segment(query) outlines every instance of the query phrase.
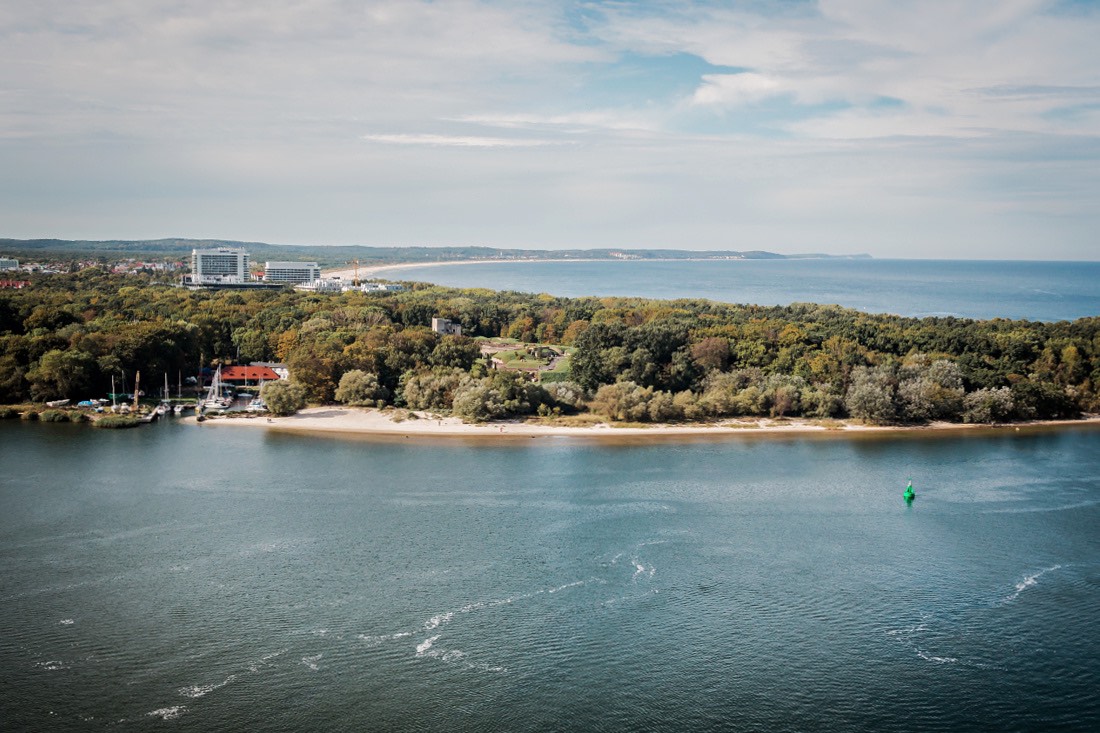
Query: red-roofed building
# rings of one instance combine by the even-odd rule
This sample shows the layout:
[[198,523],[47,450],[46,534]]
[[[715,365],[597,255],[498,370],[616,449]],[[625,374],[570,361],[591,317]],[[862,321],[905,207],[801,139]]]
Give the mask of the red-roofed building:
[[269,367],[245,366],[223,366],[221,370],[221,382],[237,385],[255,385],[263,381],[276,381],[281,378],[274,370]]

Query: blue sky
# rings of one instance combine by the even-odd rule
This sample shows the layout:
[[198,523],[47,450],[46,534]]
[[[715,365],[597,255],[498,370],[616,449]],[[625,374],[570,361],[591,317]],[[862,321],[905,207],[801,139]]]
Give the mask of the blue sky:
[[248,2],[193,0],[40,0],[0,7],[0,236],[82,238],[208,237],[304,244],[449,245],[556,248],[653,247],[866,253],[881,257],[1098,259],[1100,245],[1100,2],[1063,0],[694,2],[546,2],[291,0]]

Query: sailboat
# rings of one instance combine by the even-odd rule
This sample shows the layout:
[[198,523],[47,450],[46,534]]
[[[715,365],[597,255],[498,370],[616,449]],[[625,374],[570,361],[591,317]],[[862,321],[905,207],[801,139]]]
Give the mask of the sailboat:
[[247,412],[266,412],[267,408],[266,404],[260,395],[264,383],[265,382],[261,379],[256,396],[252,399],[246,409]]
[[219,366],[215,373],[206,397],[201,404],[201,411],[223,412],[231,405],[232,401],[223,397],[221,393],[221,368]]
[[903,494],[903,498],[907,503],[913,501],[915,497],[915,492],[912,485],[912,480],[910,479],[906,488]]

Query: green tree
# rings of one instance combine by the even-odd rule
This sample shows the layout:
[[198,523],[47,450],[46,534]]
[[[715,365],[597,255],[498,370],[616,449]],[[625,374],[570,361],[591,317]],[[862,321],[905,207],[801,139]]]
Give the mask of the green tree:
[[873,368],[865,367],[856,367],[852,373],[852,381],[845,398],[846,409],[852,417],[869,422],[881,424],[893,422],[898,417],[894,401],[895,382],[892,370],[882,366]]
[[306,403],[305,392],[301,386],[285,380],[265,382],[261,389],[261,396],[267,406],[269,411],[277,415],[287,415],[292,414],[305,407]]
[[377,375],[359,370],[351,370],[343,374],[335,393],[335,401],[354,406],[382,406],[390,397],[390,391],[379,383]]

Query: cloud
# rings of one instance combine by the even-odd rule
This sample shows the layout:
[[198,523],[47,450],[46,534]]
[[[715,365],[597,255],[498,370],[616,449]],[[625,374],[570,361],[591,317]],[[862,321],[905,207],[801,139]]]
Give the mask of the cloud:
[[415,145],[482,148],[504,148],[537,147],[555,145],[568,144],[568,141],[560,141],[533,139],[467,136],[430,134],[370,134],[361,136],[363,140],[398,145]]
[[0,5],[0,169],[20,172],[0,181],[0,217],[7,236],[198,235],[299,242],[776,248],[910,255],[933,237],[940,254],[1005,254],[996,248],[1056,240],[1065,251],[1093,257],[1100,184],[1100,13],[1093,4],[1037,0],[912,1],[834,0],[741,3],[502,0],[273,0],[261,4],[205,0],[42,0]]
[[784,85],[777,80],[758,73],[741,73],[737,74],[705,75],[702,79],[702,85],[695,91],[691,101],[698,105],[738,105],[757,101],[784,93]]

